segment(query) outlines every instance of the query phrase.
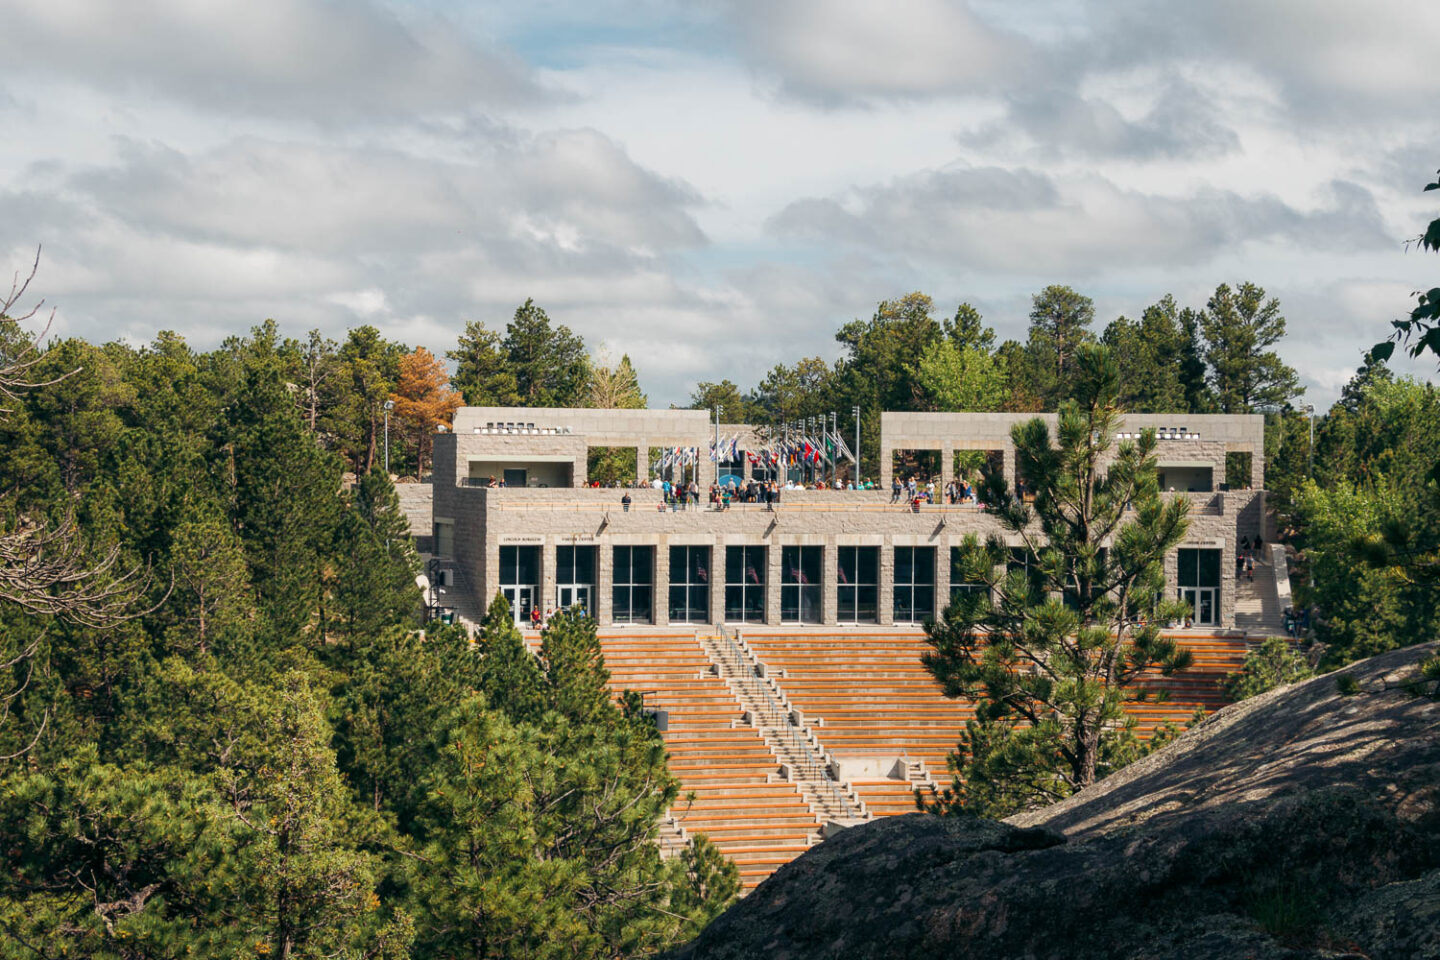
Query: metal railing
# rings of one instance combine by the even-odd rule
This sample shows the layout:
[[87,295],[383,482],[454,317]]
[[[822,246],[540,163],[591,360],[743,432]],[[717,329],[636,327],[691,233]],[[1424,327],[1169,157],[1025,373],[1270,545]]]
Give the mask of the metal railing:
[[[828,766],[814,753],[809,742],[789,719],[789,710],[775,698],[767,683],[751,671],[739,679],[742,688],[759,703],[762,698],[771,717],[778,716],[785,722],[780,726],[772,727],[784,740],[805,754],[804,771],[807,780],[816,785],[817,792],[821,792],[843,811],[845,818],[854,818],[856,813],[845,794],[829,776]],[[736,660],[742,664],[749,665],[749,659],[721,624],[717,633]]]

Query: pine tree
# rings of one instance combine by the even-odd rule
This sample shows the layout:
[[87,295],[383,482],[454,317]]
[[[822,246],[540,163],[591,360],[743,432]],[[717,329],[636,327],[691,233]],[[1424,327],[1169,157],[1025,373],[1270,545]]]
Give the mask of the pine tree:
[[340,464],[322,451],[304,427],[283,380],[274,343],[257,340],[245,362],[244,385],[223,424],[221,457],[233,523],[245,549],[258,606],[272,635],[291,643],[315,622],[325,588],[323,576],[338,525]]
[[553,327],[545,311],[528,298],[515,312],[502,344],[508,369],[514,375],[519,402],[524,405],[538,407],[559,407],[579,405],[588,384],[588,363],[583,341],[564,325]]
[[1033,507],[1018,496],[1000,473],[987,473],[982,498],[988,512],[1036,558],[1033,570],[1000,575],[1011,553],[998,534],[984,544],[969,536],[960,550],[966,581],[989,583],[995,599],[974,592],[957,599],[927,631],[926,666],[950,696],[975,698],[976,714],[951,762],[957,782],[938,807],[995,816],[1051,802],[1088,785],[1141,752],[1123,708],[1125,701],[1144,697],[1125,688],[1145,669],[1173,672],[1187,666],[1189,654],[1160,633],[1160,623],[1184,615],[1179,604],[1165,600],[1164,559],[1186,533],[1188,504],[1183,498],[1161,499],[1155,467],[1154,431],[1143,431],[1139,440],[1121,442],[1113,459],[1109,456],[1118,422],[1119,369],[1105,347],[1081,345],[1074,356],[1074,395],[1061,408],[1055,437],[1040,418],[1013,428],[1018,470],[1035,496]]
[[1108,325],[1101,340],[1112,352],[1121,368],[1122,391],[1120,401],[1126,410],[1148,413],[1178,413],[1190,411],[1184,379],[1187,338],[1180,319],[1180,310],[1172,296],[1167,296],[1147,307],[1138,323],[1121,316]]
[[503,337],[497,332],[487,329],[483,323],[472,321],[466,323],[464,332],[458,339],[457,349],[446,352],[446,358],[457,362],[457,369],[451,383],[463,394],[465,404],[471,406],[510,406],[520,402],[516,378],[502,345]]
[[169,559],[174,580],[171,601],[164,609],[165,615],[175,622],[166,633],[172,649],[192,652],[203,659],[215,645],[236,641],[253,626],[253,608],[249,595],[249,573],[240,543],[218,505],[197,496],[186,507],[173,531]]
[[392,813],[403,830],[409,830],[422,799],[421,784],[442,745],[437,739],[456,704],[472,696],[481,687],[480,660],[462,628],[437,624],[423,632],[396,627],[360,641],[347,659],[345,677],[335,691],[328,714],[335,728],[338,765],[355,790],[357,800],[373,809]]
[[1043,398],[1047,409],[1053,409],[1068,393],[1073,374],[1072,368],[1077,351],[1083,343],[1093,342],[1094,336],[1088,328],[1094,319],[1094,301],[1067,286],[1051,285],[1033,296],[1028,341],[1026,347],[1033,384],[1033,392]]
[[1261,407],[1281,407],[1301,393],[1296,372],[1282,361],[1272,347],[1284,336],[1286,324],[1277,299],[1266,300],[1264,289],[1250,283],[1242,283],[1236,290],[1222,283],[1209,300],[1200,324],[1206,342],[1204,359],[1210,370],[1210,381],[1220,413],[1250,413]]
[[618,715],[611,699],[608,687],[609,674],[604,665],[594,619],[574,610],[561,610],[551,617],[542,635],[540,658],[544,667],[546,695],[549,708],[580,724],[604,722]]
[[514,623],[510,607],[503,595],[497,594],[489,606],[478,636],[481,657],[480,686],[490,706],[501,711],[514,723],[538,722],[546,707],[545,678],[538,662],[525,645]]
[[379,469],[372,469],[361,478],[342,517],[337,533],[337,551],[331,612],[335,629],[354,639],[360,636],[375,636],[389,626],[413,624],[422,602],[415,580],[420,565],[410,540],[409,527],[390,479]]

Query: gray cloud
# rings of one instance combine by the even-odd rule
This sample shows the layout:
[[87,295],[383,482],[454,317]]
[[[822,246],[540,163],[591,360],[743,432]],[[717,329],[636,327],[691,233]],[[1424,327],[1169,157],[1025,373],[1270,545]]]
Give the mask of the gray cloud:
[[1136,120],[1127,119],[1113,104],[1100,98],[1080,96],[1069,86],[1021,92],[1006,98],[1004,116],[960,137],[963,145],[980,148],[1012,145],[1045,158],[1123,158],[1131,160],[1216,157],[1239,149],[1239,138],[1223,120],[1217,103],[1188,83],[1172,78],[1164,87],[1153,106]]
[[156,95],[221,113],[303,118],[327,125],[402,117],[416,112],[461,111],[475,105],[535,100],[541,94],[527,67],[509,53],[477,43],[441,20],[426,19],[403,22],[372,0],[281,0],[186,3],[181,0],[128,0],[124,3],[95,3],[82,0],[17,0],[7,5],[4,25],[10,50],[24,50],[27,74],[84,81],[106,91]]
[[1033,171],[960,166],[908,176],[885,184],[860,188],[847,197],[809,198],[791,203],[770,220],[770,229],[781,238],[805,243],[834,239],[969,271],[995,270],[1021,274],[1091,275],[1122,265],[1130,269],[1194,265],[1250,241],[1282,240],[1325,249],[1370,249],[1390,242],[1369,192],[1353,183],[1333,182],[1314,211],[1297,210],[1271,195],[1249,196],[1208,188],[1184,197],[1155,195],[1127,189],[1096,175],[1072,175],[1059,180]]
[[988,90],[1028,69],[1036,69],[1030,45],[1017,36],[997,30],[972,14],[965,3],[948,0],[893,0],[882,5],[865,0],[733,0],[728,7],[743,51],[751,63],[789,95],[824,103],[871,98],[910,98]]
[[1440,71],[1434,70],[1434,41],[1440,34],[1440,6],[1408,0],[1318,0],[1215,0],[1205,3],[1157,5],[1149,0],[1105,0],[1087,4],[1087,18],[1094,26],[1090,50],[1096,64],[1105,67],[1132,66],[1137,62],[1190,62],[1244,68],[1276,85],[1292,120],[1367,124],[1399,116],[1426,117],[1440,88]]

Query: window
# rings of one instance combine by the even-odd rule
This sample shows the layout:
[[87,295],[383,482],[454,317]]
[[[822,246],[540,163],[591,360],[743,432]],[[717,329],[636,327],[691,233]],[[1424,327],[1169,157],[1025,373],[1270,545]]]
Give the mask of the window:
[[513,617],[518,624],[530,624],[532,612],[540,601],[540,546],[516,545],[501,545],[499,549],[499,578],[502,594],[509,603]]
[[822,592],[823,546],[784,546],[782,550],[781,575],[781,622],[800,623],[822,623]]
[[763,623],[765,614],[766,548],[762,546],[728,546],[726,553],[725,620],[732,622]]
[[1221,549],[1183,548],[1177,551],[1178,597],[1191,606],[1193,623],[1200,625],[1218,625],[1220,618]]
[[962,547],[950,547],[950,599],[952,603],[963,597],[982,594],[988,595],[989,587],[985,581],[981,580],[968,579],[963,568]]
[[612,599],[612,620],[617,623],[649,623],[652,618],[654,548],[649,546],[613,546]]
[[1031,592],[1039,594],[1039,599],[1043,600],[1048,592],[1048,585],[1045,577],[1038,567],[1038,559],[1034,553],[1024,547],[1011,547],[1010,552],[1010,558],[1007,564],[1007,574],[1018,572],[1024,573]]
[[895,547],[894,617],[895,622],[921,622],[934,616],[935,549],[931,547]]
[[556,548],[556,594],[555,605],[557,609],[567,609],[573,607],[594,614],[596,601],[597,569],[597,548],[593,546],[562,545]]
[[711,549],[707,546],[671,546],[669,550],[669,618],[672,623],[706,623],[709,618],[710,569]]
[[454,548],[454,524],[450,521],[435,521],[433,525],[434,531],[434,552],[437,557],[449,558],[453,556]]
[[[1069,607],[1076,610],[1080,609],[1080,595],[1076,587],[1073,577],[1073,564],[1071,565],[1072,576],[1067,578],[1065,587],[1062,593],[1062,601]],[[1100,576],[1104,576],[1104,566],[1107,561],[1108,549],[1101,547],[1096,554],[1100,568]],[[1104,592],[1099,589],[1097,584],[1092,584],[1090,590],[1092,599],[1100,595]]]
[[843,546],[838,548],[836,575],[837,581],[838,621],[845,623],[878,623],[878,547]]

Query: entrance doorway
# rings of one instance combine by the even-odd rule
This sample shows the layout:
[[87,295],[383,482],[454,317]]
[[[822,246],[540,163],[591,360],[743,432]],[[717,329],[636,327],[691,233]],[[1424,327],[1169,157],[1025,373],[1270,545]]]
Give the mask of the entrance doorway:
[[1197,625],[1218,625],[1218,588],[1181,588],[1181,599],[1191,607],[1193,623]]
[[532,612],[540,602],[540,548],[536,546],[524,546],[502,545],[499,550],[499,578],[502,594],[509,604],[515,624],[530,625]]
[[510,606],[514,622],[518,625],[528,626],[531,622],[532,611],[534,607],[534,599],[537,588],[533,586],[507,586],[502,588],[502,593]]
[[1220,624],[1221,550],[1216,549],[1181,548],[1177,554],[1178,597],[1190,606],[1192,611],[1192,623],[1196,625],[1215,626]]
[[593,546],[560,545],[556,549],[556,591],[554,603],[556,609],[577,609],[591,616],[595,615],[597,555],[597,548]]
[[591,587],[587,585],[563,585],[557,587],[557,609],[568,609],[575,607],[586,612],[594,611],[591,601]]

